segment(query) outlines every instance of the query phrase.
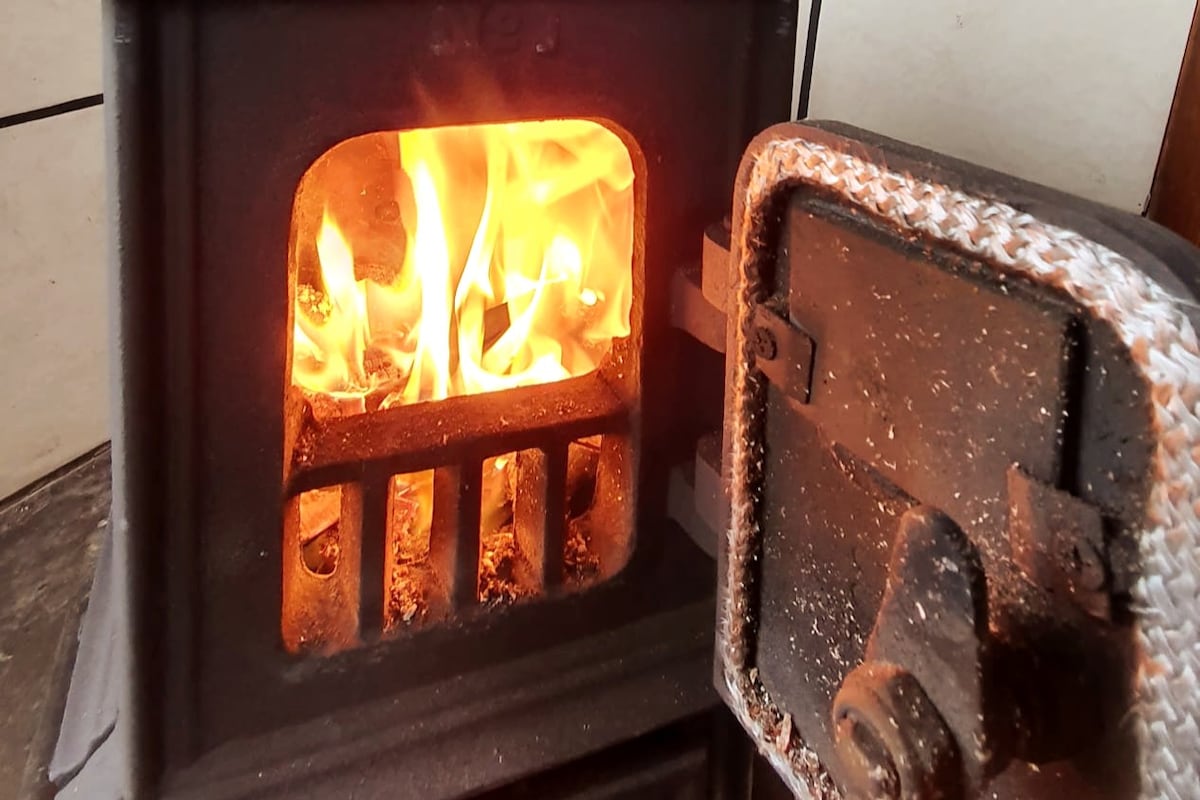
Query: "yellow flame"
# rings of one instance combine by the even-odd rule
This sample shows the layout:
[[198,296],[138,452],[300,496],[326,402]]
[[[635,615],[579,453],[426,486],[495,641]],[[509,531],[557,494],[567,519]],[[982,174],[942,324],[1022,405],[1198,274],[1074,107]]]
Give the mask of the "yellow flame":
[[[566,120],[405,131],[392,140],[396,158],[392,174],[380,176],[395,183],[402,231],[338,225],[335,209],[325,208],[314,241],[321,284],[298,286],[293,337],[293,381],[308,391],[338,396],[381,395],[383,407],[559,380],[593,371],[618,337],[628,336],[632,294],[633,169],[627,149],[615,134],[592,121]],[[386,281],[369,276],[369,264],[355,264],[359,244],[369,253],[381,250],[358,237],[403,235],[404,262]],[[356,239],[349,242],[343,231],[353,228]]]

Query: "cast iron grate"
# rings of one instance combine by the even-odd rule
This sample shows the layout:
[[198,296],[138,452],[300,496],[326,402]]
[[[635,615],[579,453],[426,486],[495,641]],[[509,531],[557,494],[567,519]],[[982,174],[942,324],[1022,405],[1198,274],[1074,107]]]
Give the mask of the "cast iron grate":
[[[602,371],[562,382],[398,407],[329,421],[316,420],[300,391],[288,397],[297,432],[287,457],[290,468],[285,484],[283,637],[288,650],[330,652],[368,644],[406,627],[389,607],[397,535],[392,525],[397,479],[432,470],[432,517],[423,569],[432,578],[421,616],[425,624],[460,618],[487,604],[487,592],[480,586],[486,551],[481,546],[481,503],[486,462],[499,457],[515,457],[512,545],[521,556],[523,593],[535,597],[550,596],[567,587],[568,474],[572,448],[587,440],[598,442],[594,497],[589,510],[591,542],[600,580],[613,575],[627,559],[631,535],[625,483],[629,476],[630,406],[609,386]],[[301,498],[305,493],[340,488],[337,567],[323,574],[307,568],[298,548]]]

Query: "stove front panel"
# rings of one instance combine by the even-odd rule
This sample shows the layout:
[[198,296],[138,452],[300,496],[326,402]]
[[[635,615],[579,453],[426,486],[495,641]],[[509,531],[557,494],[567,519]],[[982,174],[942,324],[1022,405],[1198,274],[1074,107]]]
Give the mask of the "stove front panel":
[[[115,0],[118,65],[114,105],[120,134],[124,384],[143,399],[126,402],[128,500],[135,574],[133,624],[147,740],[161,738],[165,762],[181,764],[223,742],[297,723],[342,708],[608,630],[712,596],[712,571],[666,516],[666,468],[690,441],[689,379],[677,376],[679,335],[670,330],[667,309],[670,274],[679,263],[699,259],[703,227],[726,214],[738,157],[754,131],[787,115],[795,28],[795,3],[691,2],[328,3],[204,2],[162,8]],[[285,652],[280,634],[285,416],[283,409],[290,319],[287,253],[296,187],[314,160],[341,141],[378,131],[555,118],[596,119],[619,134],[629,149],[635,172],[632,335],[642,365],[612,384],[632,410],[631,446],[639,456],[628,504],[636,533],[628,566],[592,591],[463,621],[327,658],[298,658]]]

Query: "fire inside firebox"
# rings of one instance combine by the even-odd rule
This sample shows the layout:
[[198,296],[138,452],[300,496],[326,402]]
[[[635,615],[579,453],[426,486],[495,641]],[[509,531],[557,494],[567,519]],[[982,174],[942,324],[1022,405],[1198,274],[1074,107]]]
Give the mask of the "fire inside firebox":
[[[591,373],[606,363],[616,342],[631,335],[634,172],[628,149],[616,133],[587,120],[557,120],[372,133],[340,143],[315,162],[299,184],[294,210],[291,252],[294,285],[290,375],[312,425],[452,398],[557,382]],[[553,507],[566,516],[561,545],[562,583],[579,586],[616,570],[601,563],[603,531],[593,521],[597,487],[606,485],[603,435],[576,437],[565,446],[565,458],[551,459],[566,475],[546,475],[548,459],[541,450],[496,453],[483,460],[478,478],[479,522],[475,601],[483,607],[506,604],[541,593],[539,542],[523,529],[546,503],[533,497],[551,480],[565,483],[564,500]],[[430,552],[437,522],[435,471],[393,475],[388,483],[383,630],[393,631],[445,618],[452,612],[448,577]],[[304,491],[291,501],[296,518],[285,534],[285,547],[298,554],[308,582],[359,567],[342,563],[356,533],[355,491],[340,484]],[[348,647],[354,612],[301,606],[347,606],[350,584],[302,587],[284,573],[284,640],[291,651]]]

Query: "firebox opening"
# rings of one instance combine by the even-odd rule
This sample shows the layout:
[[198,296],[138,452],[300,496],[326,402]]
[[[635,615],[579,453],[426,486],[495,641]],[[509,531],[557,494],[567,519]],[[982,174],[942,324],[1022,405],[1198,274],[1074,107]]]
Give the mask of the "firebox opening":
[[[620,572],[632,549],[632,445],[628,437],[629,397],[606,375],[638,370],[638,352],[629,345],[634,304],[634,172],[631,154],[620,136],[590,120],[552,120],[372,133],[343,141],[318,158],[301,179],[295,196],[289,252],[291,305],[285,510],[282,632],[287,650],[331,652],[466,614],[584,587]],[[466,416],[492,420],[500,432],[519,407],[529,433],[518,450],[496,452],[483,425],[473,439],[447,450],[427,442],[413,451],[411,428],[454,430]],[[347,449],[324,468],[334,477],[292,483],[326,441]],[[596,372],[595,389],[553,389],[556,384]],[[554,430],[569,407],[577,408],[570,436]],[[474,395],[497,395],[497,401],[463,403]],[[386,471],[390,461],[416,471]],[[381,441],[375,419],[390,427]],[[425,406],[439,413],[407,416]]]

